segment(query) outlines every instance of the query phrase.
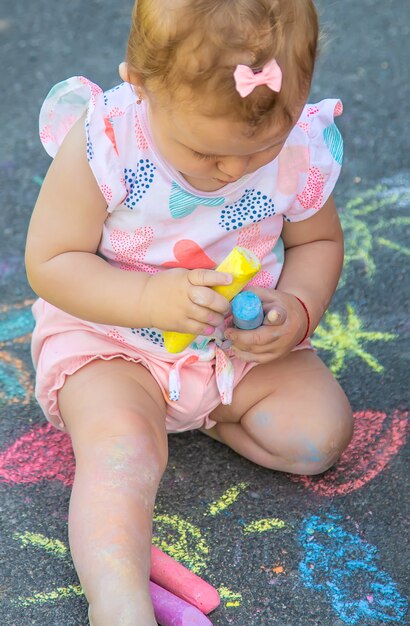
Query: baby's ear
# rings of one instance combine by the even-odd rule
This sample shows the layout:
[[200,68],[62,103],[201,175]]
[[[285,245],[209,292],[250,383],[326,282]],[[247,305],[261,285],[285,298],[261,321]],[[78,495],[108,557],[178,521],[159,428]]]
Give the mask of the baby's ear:
[[119,69],[118,67],[120,78],[125,82],[131,82],[128,70],[128,66],[126,62],[124,61],[119,64]]
[[119,64],[119,74],[121,78],[124,82],[128,82],[130,84],[134,87],[139,99],[142,100],[146,96],[145,91],[139,78],[135,73],[130,73],[127,62],[124,61]]

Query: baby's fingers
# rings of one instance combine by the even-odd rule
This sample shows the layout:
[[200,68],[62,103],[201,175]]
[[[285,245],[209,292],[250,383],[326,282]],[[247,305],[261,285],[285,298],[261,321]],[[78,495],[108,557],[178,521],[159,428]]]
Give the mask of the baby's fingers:
[[204,269],[198,268],[200,269],[195,269],[188,272],[188,281],[194,286],[200,286],[211,287],[231,284],[233,280],[233,276],[231,274],[223,272],[218,272],[214,270],[210,270]]
[[230,274],[222,273],[210,270],[199,269],[188,272],[188,280],[190,284],[189,292],[189,297],[194,304],[211,310],[223,315],[227,314],[230,310],[230,306],[227,299],[212,289],[211,287],[219,285],[229,285],[232,281],[232,277]]
[[279,306],[275,306],[275,308],[271,308],[266,314],[263,323],[264,325],[279,326],[285,323],[287,319],[287,314],[286,310]]
[[279,330],[274,329],[272,326],[263,325],[253,330],[241,330],[233,328],[230,328],[225,331],[225,336],[233,343],[235,348],[240,351],[253,353],[254,354],[266,352],[270,350],[277,341],[281,338],[282,334]]
[[[213,290],[207,287],[191,286],[189,290],[189,297],[192,303],[206,310],[213,312],[222,316],[228,313],[231,308],[227,299]],[[189,314],[192,317],[197,317],[199,311],[190,311]],[[218,323],[223,322],[223,317],[222,318]]]

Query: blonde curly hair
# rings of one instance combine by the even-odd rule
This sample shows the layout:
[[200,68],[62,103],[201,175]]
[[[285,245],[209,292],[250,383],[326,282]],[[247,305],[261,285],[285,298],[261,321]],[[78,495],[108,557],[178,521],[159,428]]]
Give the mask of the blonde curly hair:
[[[294,113],[307,98],[313,73],[318,43],[318,17],[312,0],[137,0],[134,7],[126,57],[130,82],[142,86],[148,95],[154,97],[163,107],[184,106],[206,115],[229,116],[233,119],[244,123],[254,131],[274,116],[283,126],[294,123]],[[260,86],[243,99],[236,90],[233,72],[238,64],[248,65],[256,72],[274,57],[283,71],[282,89],[278,94],[265,86]]]

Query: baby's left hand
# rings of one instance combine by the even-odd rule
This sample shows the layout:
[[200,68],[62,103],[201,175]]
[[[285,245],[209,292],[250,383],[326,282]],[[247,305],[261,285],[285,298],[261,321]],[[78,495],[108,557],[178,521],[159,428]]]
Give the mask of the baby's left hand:
[[258,295],[262,302],[265,315],[263,325],[253,330],[242,330],[235,328],[227,328],[224,336],[232,341],[232,346],[237,357],[248,362],[266,363],[288,354],[301,340],[306,332],[307,320],[306,314],[301,304],[294,295],[272,289],[252,288],[252,291]]

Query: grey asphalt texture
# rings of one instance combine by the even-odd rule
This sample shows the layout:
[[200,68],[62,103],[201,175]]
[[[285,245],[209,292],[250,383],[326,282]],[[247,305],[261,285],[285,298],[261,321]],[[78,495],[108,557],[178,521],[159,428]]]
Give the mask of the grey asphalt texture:
[[[368,626],[408,623],[406,594],[409,588],[408,509],[408,451],[406,447],[409,371],[409,311],[408,245],[410,190],[409,74],[410,32],[407,0],[319,1],[325,37],[312,91],[311,101],[340,96],[346,110],[337,123],[345,139],[345,162],[336,195],[346,233],[346,264],[341,284],[315,342],[348,394],[356,416],[355,439],[337,466],[321,477],[295,479],[254,466],[220,444],[196,432],[170,436],[170,462],[158,496],[154,533],[157,543],[221,590],[222,604],[211,616],[214,626]],[[118,82],[117,65],[123,59],[132,2],[95,0],[63,2],[14,0],[0,5],[1,112],[0,177],[0,621],[3,626],[86,626],[88,609],[67,551],[67,518],[73,464],[68,440],[48,428],[32,394],[33,376],[29,354],[30,304],[34,297],[26,281],[23,264],[25,235],[32,208],[50,161],[40,143],[37,130],[38,110],[52,84],[80,73],[107,89]]]

